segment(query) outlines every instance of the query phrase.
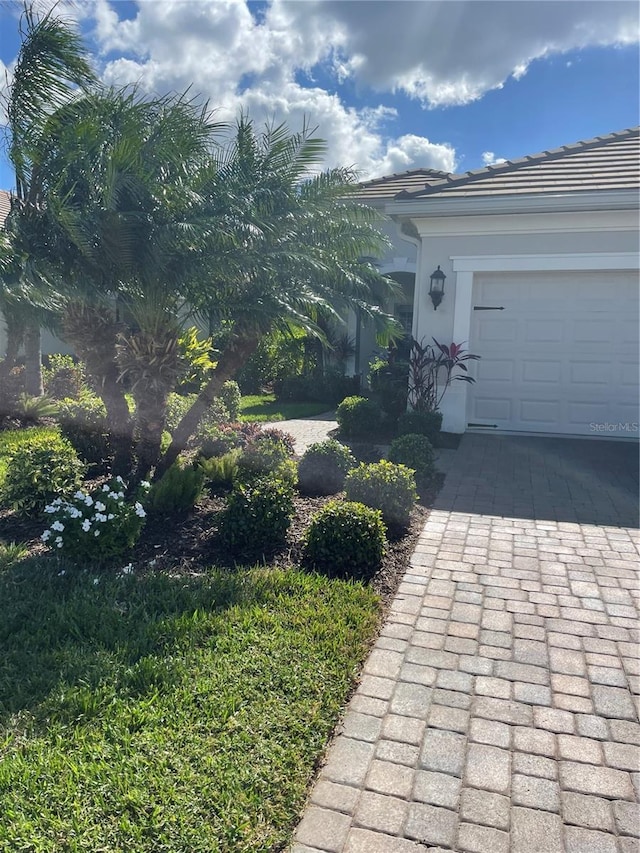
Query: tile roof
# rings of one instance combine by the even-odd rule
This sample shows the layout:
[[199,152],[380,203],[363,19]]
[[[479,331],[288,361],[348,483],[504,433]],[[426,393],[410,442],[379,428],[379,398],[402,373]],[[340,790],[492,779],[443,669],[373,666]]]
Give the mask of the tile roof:
[[579,191],[638,189],[640,185],[640,128],[636,127],[606,135],[458,175],[450,174],[418,190],[403,189],[394,197],[398,200],[419,199],[425,197],[466,197],[515,195],[519,194],[572,193]]
[[446,178],[448,173],[431,169],[419,168],[371,180],[361,183],[357,196],[363,200],[378,199],[392,199],[401,191],[411,192],[423,189],[433,182]]
[[10,211],[10,193],[4,190],[0,190],[0,228],[4,226],[4,223]]

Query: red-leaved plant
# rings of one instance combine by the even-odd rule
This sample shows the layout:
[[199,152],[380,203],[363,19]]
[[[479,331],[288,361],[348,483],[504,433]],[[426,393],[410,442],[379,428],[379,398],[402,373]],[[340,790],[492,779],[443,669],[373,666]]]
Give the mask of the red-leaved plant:
[[462,381],[472,383],[476,380],[469,375],[465,362],[478,359],[481,357],[467,352],[461,344],[452,343],[448,345],[442,344],[433,338],[434,345],[421,343],[415,340],[412,341],[409,363],[409,377],[408,400],[410,407],[417,411],[430,412],[438,409],[446,391],[453,381]]

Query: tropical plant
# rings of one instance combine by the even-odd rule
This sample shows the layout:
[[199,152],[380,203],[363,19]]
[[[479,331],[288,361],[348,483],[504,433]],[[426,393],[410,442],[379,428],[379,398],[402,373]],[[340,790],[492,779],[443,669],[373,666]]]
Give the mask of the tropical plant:
[[205,478],[203,470],[199,467],[187,464],[179,458],[151,488],[148,501],[150,509],[158,513],[182,513],[191,510],[202,493]]
[[48,127],[52,117],[70,99],[77,88],[85,89],[96,80],[80,37],[70,25],[55,17],[52,10],[39,18],[32,6],[26,5],[20,21],[21,45],[5,98],[6,102],[8,155],[14,170],[16,187],[6,225],[10,244],[4,248],[5,262],[0,264],[0,303],[7,325],[7,352],[0,373],[14,368],[20,342],[25,346],[25,387],[28,394],[35,396],[42,394],[40,327],[46,319],[46,303],[37,261],[46,250],[47,234],[42,225],[48,175],[43,165],[49,137]]
[[452,343],[449,345],[441,344],[433,337],[434,346],[428,343],[412,341],[409,363],[409,386],[408,401],[411,408],[421,411],[436,411],[452,381],[460,381],[472,383],[476,380],[468,374],[468,369],[465,362],[479,359],[479,356],[467,352],[461,344]]

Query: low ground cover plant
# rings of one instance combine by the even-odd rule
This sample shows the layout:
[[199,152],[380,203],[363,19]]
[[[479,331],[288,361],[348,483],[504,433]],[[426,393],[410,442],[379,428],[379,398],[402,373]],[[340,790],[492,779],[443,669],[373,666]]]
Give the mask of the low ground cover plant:
[[192,509],[203,491],[205,475],[201,467],[193,465],[179,458],[164,474],[160,480],[153,484],[148,497],[148,505],[151,510],[157,513],[184,513]]
[[140,499],[145,499],[151,486],[147,481],[140,485],[135,495],[130,498],[125,497],[127,485],[122,478],[116,477],[91,492],[79,489],[68,499],[56,498],[44,508],[49,524],[40,538],[50,548],[73,563],[82,567],[106,563],[123,556],[139,538],[146,514]]

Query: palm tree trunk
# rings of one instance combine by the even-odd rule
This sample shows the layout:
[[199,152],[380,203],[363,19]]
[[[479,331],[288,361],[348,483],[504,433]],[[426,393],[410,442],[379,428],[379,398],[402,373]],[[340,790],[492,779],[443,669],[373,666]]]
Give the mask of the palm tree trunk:
[[28,322],[25,328],[24,339],[25,361],[25,391],[29,396],[43,396],[42,364],[41,341],[41,330],[39,322],[35,319]]
[[65,309],[63,325],[65,336],[79,357],[85,362],[88,375],[96,391],[103,401],[107,412],[107,424],[111,443],[114,450],[113,472],[127,477],[132,468],[133,425],[123,387],[118,381],[119,371],[116,359],[116,342],[120,327],[115,318],[107,309],[82,303],[69,303]]
[[219,392],[224,382],[236,375],[255,351],[262,336],[254,331],[232,339],[219,358],[217,365],[206,385],[202,389],[197,399],[181,420],[174,431],[171,444],[157,466],[154,479],[158,480],[162,475],[175,461],[182,450],[186,447],[187,443],[196,430],[201,420]]

